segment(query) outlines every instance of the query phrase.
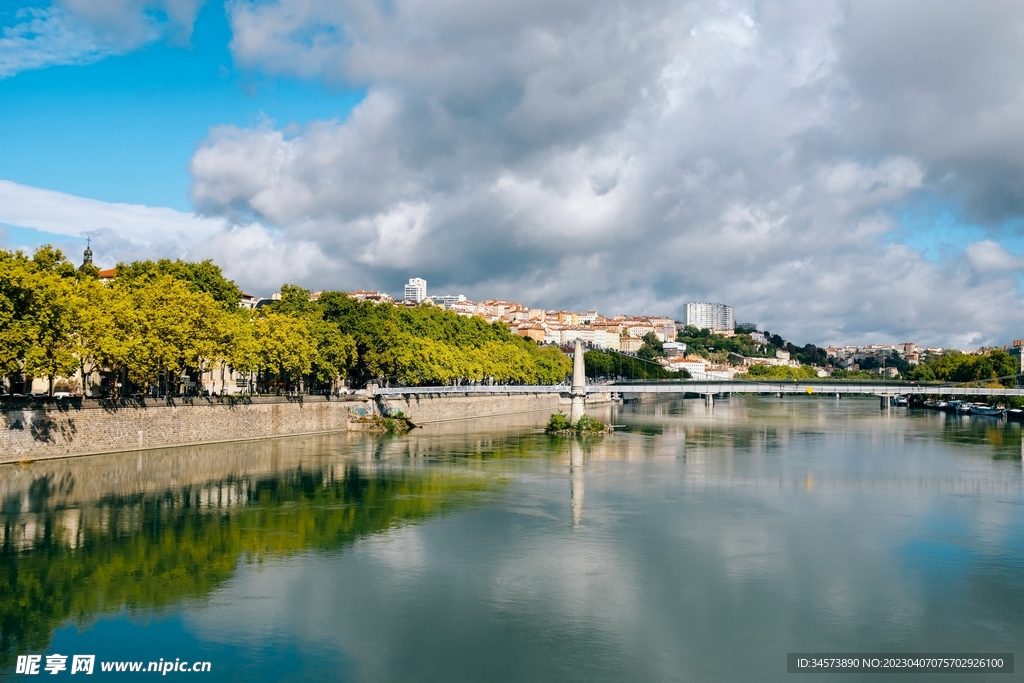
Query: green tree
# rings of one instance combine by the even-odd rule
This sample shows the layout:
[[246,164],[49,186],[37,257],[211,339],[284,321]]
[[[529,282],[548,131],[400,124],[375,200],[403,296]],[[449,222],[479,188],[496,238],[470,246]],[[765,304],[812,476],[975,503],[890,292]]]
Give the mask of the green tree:
[[178,260],[161,259],[155,262],[150,260],[117,264],[117,281],[135,281],[155,279],[167,275],[187,284],[192,292],[208,294],[226,310],[237,308],[241,298],[241,290],[235,283],[224,276],[219,266],[209,259],[199,262],[189,262]]
[[97,356],[98,342],[107,332],[110,321],[108,314],[109,309],[110,289],[99,282],[97,278],[87,272],[79,279],[76,289],[76,306],[77,318],[72,331],[73,350],[83,380],[82,395],[90,395],[89,378],[101,365]]
[[106,302],[110,324],[99,330],[94,344],[96,359],[119,373],[123,371],[134,385],[142,387],[156,384],[164,378],[170,388],[177,384],[176,378],[186,368],[201,370],[204,364],[227,359],[231,330],[228,314],[209,293],[193,291],[184,282],[169,275],[161,275],[150,278],[126,279],[117,278],[112,285]]
[[353,367],[357,358],[355,340],[349,335],[343,334],[338,325],[328,322],[325,318],[325,308],[316,302],[310,300],[310,291],[297,285],[285,284],[280,289],[281,299],[271,306],[274,312],[303,319],[308,325],[315,344],[316,352],[312,362],[311,375],[318,381],[333,386],[338,379],[346,376]]
[[1014,357],[999,348],[983,354],[967,354],[957,351],[949,351],[945,353],[927,356],[923,362],[908,371],[908,376],[912,379],[920,381],[973,382],[993,382],[1000,378],[1000,382],[1005,386],[1015,386],[1019,367]]
[[276,312],[272,310],[254,319],[254,332],[255,354],[259,368],[272,373],[280,385],[290,388],[293,383],[311,372],[317,351],[308,322],[303,318]]
[[40,304],[35,292],[34,266],[22,251],[12,252],[0,249],[0,373],[6,376],[22,372],[25,357],[34,335],[33,324],[34,310]]
[[637,354],[638,357],[646,360],[652,360],[656,358],[664,356],[664,351],[663,344],[652,331],[642,336],[643,343]]
[[70,374],[77,366],[77,359],[74,353],[73,333],[78,316],[76,292],[77,272],[60,251],[47,245],[36,250],[31,260],[27,260],[20,252],[2,260],[0,279],[0,317],[9,318],[4,338],[9,347],[0,353],[0,362],[8,372],[20,370],[30,376],[47,377],[51,396],[55,377]]
[[779,366],[772,366],[759,364],[750,366],[746,374],[750,379],[812,379],[817,378],[817,372],[815,368],[805,365],[798,367],[787,366],[783,365]]
[[357,358],[355,342],[351,336],[341,333],[338,327],[318,318],[311,323],[311,331],[316,347],[316,354],[312,364],[312,373],[317,380],[333,385],[335,381],[346,376],[353,367]]

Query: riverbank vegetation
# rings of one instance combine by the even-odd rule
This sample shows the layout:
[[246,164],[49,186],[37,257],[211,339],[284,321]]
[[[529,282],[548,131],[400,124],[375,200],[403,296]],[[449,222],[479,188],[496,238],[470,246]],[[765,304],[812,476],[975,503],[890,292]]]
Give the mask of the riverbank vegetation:
[[582,415],[577,422],[572,423],[569,418],[562,413],[552,414],[545,428],[545,432],[549,434],[570,435],[575,435],[604,433],[610,431],[610,428],[602,422],[586,414]]
[[354,387],[367,384],[440,385],[484,382],[550,384],[562,381],[572,367],[568,358],[557,348],[543,347],[511,333],[507,327],[425,306],[412,308],[352,300],[344,292],[325,292],[315,301],[299,286],[283,285],[279,302],[253,310],[239,306],[241,291],[211,260],[195,263],[168,260],[119,263],[115,278],[103,284],[93,266],[76,269],[60,251],[46,245],[30,256],[0,249],[0,375],[15,378],[18,385],[33,377],[47,378],[51,394],[56,378],[103,373],[103,393],[121,395],[134,392],[163,395],[189,391],[205,371],[226,366],[245,377],[249,389],[260,392],[327,392],[344,382]]
[[377,415],[373,415],[357,418],[350,421],[350,428],[359,431],[380,432],[388,434],[404,434],[416,426],[400,411],[394,414],[386,416]]
[[940,355],[927,355],[921,363],[908,369],[906,377],[918,381],[938,381],[964,383],[973,382],[990,382],[995,386],[1016,386],[1017,376],[1020,372],[1018,360],[1002,349],[994,349],[982,354],[967,354],[957,351],[948,351]]
[[750,379],[815,379],[818,377],[816,368],[806,365],[795,367],[784,365],[768,366],[770,365],[751,365],[746,374]]

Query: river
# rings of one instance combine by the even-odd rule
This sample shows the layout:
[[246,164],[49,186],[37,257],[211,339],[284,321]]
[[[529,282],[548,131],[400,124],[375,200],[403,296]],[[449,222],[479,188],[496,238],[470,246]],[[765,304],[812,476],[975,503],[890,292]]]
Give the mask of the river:
[[[622,426],[611,435],[573,439],[539,434],[545,415],[436,424],[400,437],[340,434],[46,461],[1,467],[0,676],[14,681],[18,655],[69,655],[95,654],[94,680],[138,678],[99,670],[103,661],[211,662],[201,681],[763,681],[835,679],[836,674],[787,675],[787,652],[1012,652],[1024,639],[1024,492],[1021,426],[995,420],[902,409],[880,412],[876,399],[732,397],[708,407],[701,401],[664,401],[605,408],[593,414]],[[875,675],[843,674],[841,680],[885,680]],[[993,674],[959,674],[956,681],[991,679]]]

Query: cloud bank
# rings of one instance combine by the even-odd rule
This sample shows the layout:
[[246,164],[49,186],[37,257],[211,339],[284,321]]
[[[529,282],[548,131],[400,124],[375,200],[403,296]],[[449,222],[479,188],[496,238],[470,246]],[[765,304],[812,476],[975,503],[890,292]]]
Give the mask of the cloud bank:
[[[195,211],[221,226],[191,240],[188,253],[216,256],[250,288],[249,271],[322,288],[376,287],[396,291],[409,276],[425,276],[432,290],[513,298],[536,305],[675,314],[686,300],[729,301],[740,319],[754,321],[795,340],[818,342],[881,340],[967,346],[1019,338],[1022,326],[1020,230],[1024,223],[1024,16],[1016,2],[784,0],[618,0],[512,1],[228,0],[232,55],[242,69],[365,90],[366,97],[348,117],[295,126],[213,127],[190,161]],[[24,20],[87,22],[93,35],[125,36],[118,51],[154,38],[154,30],[187,35],[199,5],[198,0],[63,2]],[[939,213],[972,228],[971,237],[922,247],[921,225]],[[0,74],[29,65],[31,50],[14,51],[23,66],[0,65]],[[56,47],[39,64],[67,60]],[[956,228],[947,226],[933,238],[945,241]],[[13,28],[2,39],[21,40]]]
[[[433,289],[506,296],[537,303],[676,313],[686,299],[733,302],[739,317],[814,342],[871,339],[970,344],[1009,340],[1024,322],[1018,285],[1022,263],[998,241],[1024,213],[1024,40],[1024,17],[1013,2],[952,3],[816,2],[685,2],[592,0],[560,3],[397,0],[388,4],[286,0],[254,3],[240,0],[230,4],[234,57],[248,68],[364,87],[368,96],[346,120],[317,122],[297,132],[272,127],[214,129],[192,159],[193,201],[205,214],[259,220],[319,246],[337,269],[317,269],[324,281],[395,288],[404,276],[424,275]],[[937,263],[905,243],[899,215],[948,206],[992,234]]]

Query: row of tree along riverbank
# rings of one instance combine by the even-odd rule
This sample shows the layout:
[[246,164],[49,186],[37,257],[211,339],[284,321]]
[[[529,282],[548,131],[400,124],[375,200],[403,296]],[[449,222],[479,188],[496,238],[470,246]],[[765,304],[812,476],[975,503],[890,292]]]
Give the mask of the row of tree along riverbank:
[[246,391],[324,393],[344,384],[359,387],[371,381],[381,384],[438,385],[492,381],[502,383],[549,384],[561,382],[571,368],[568,358],[557,348],[543,347],[510,333],[508,327],[426,306],[410,307],[356,301],[342,292],[323,292],[314,302],[308,290],[284,284],[279,302],[255,310],[239,307],[241,291],[213,262],[145,261],[117,265],[116,277],[105,284],[91,265],[76,269],[59,250],[46,246],[32,254],[0,250],[0,376],[8,378],[8,390],[25,392],[26,379],[47,378],[51,394],[60,378],[99,376],[99,386],[77,389],[107,395],[173,395],[187,392],[215,369],[231,368],[232,390],[244,385]]

